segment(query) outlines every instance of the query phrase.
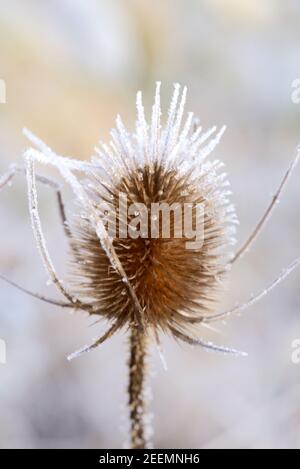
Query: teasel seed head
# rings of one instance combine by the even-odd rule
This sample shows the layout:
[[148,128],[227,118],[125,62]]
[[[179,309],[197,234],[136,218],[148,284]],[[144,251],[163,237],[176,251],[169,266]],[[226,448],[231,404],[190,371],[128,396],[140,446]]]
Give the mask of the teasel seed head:
[[[215,308],[222,284],[228,270],[235,225],[237,221],[234,206],[230,203],[227,177],[223,170],[223,163],[218,160],[207,160],[219,141],[225,129],[217,131],[215,127],[204,133],[190,112],[183,122],[186,96],[186,88],[180,93],[180,86],[176,84],[165,125],[161,125],[160,83],[157,83],[155,98],[150,124],[146,121],[141,94],[137,93],[137,112],[136,129],[132,134],[126,130],[119,116],[116,121],[116,128],[111,131],[112,140],[109,145],[101,144],[79,183],[83,189],[85,197],[80,200],[82,211],[73,221],[72,248],[69,261],[69,280],[77,297],[92,304],[95,313],[122,328],[136,323],[138,317],[142,315],[143,327],[154,332],[158,336],[159,331],[169,332],[180,339]],[[164,223],[161,215],[153,216],[152,204],[166,204],[169,208],[178,203],[181,207],[191,206],[192,227],[195,227],[197,214],[194,208],[198,205],[203,207],[203,243],[187,245],[193,240],[184,233],[178,237],[175,212],[170,211],[170,227],[169,236],[164,236]],[[144,207],[144,219],[146,227],[141,234],[141,225],[135,221],[140,212],[123,212],[125,201],[127,206]],[[115,220],[116,235],[105,233],[100,244],[97,219],[101,219],[107,228]],[[155,221],[159,236],[153,237],[150,230]],[[127,236],[120,236],[120,228],[126,226]],[[125,273],[125,277],[115,263],[116,257]],[[141,306],[137,313],[137,305]]]

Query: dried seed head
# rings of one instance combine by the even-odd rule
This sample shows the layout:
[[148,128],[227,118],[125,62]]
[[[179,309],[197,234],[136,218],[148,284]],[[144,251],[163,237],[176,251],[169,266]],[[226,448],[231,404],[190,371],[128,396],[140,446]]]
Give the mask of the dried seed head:
[[[115,128],[111,133],[112,139],[109,145],[102,144],[92,162],[85,170],[85,180],[78,181],[85,195],[81,198],[82,214],[74,220],[72,248],[70,259],[70,282],[77,297],[93,304],[96,313],[109,320],[118,321],[119,327],[131,324],[136,318],[136,304],[140,304],[145,326],[166,331],[180,330],[185,331],[190,324],[200,322],[201,318],[213,310],[222,281],[228,269],[233,230],[236,219],[234,207],[230,204],[227,177],[221,170],[223,165],[219,160],[207,162],[207,157],[219,141],[224,129],[216,133],[215,127],[203,134],[190,113],[182,125],[186,92],[185,88],[180,99],[180,85],[175,85],[167,121],[162,129],[160,122],[160,96],[158,83],[150,126],[145,119],[141,93],[137,94],[137,113],[136,132],[129,134],[118,116]],[[99,243],[99,230],[95,229],[101,219],[107,230]],[[116,254],[125,273],[125,277],[111,259]],[[187,212],[190,217],[189,233],[186,229]],[[133,301],[132,290],[138,301]],[[108,245],[103,241],[107,234]]]

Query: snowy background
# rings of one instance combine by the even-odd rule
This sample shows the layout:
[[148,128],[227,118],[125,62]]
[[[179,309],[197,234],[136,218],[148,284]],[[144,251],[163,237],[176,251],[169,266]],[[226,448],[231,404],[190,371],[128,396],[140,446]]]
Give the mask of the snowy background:
[[[226,163],[241,224],[238,233],[239,242],[243,241],[268,203],[279,182],[300,139],[300,106],[291,102],[292,81],[300,77],[300,4],[298,0],[202,0],[108,0],[52,0],[47,2],[12,0],[0,3],[0,78],[6,82],[7,103],[0,103],[0,175],[13,162],[20,163],[27,144],[21,132],[23,126],[30,128],[60,153],[83,159],[89,158],[97,141],[108,139],[117,112],[132,126],[135,112],[135,92],[143,89],[148,110],[151,104],[156,80],[162,80],[162,100],[166,107],[175,81],[188,85],[188,109],[198,114],[204,126],[228,124],[228,129],[215,155]],[[300,337],[299,272],[293,274],[282,286],[242,316],[218,325],[215,332],[202,331],[205,337],[249,352],[249,358],[242,359],[206,354],[202,350],[179,345],[170,339],[163,339],[168,371],[164,371],[155,348],[151,356],[155,447],[184,448],[260,448],[300,448],[300,367],[291,363],[291,342]],[[90,326],[91,321],[82,314],[72,315],[32,299],[0,282],[0,337],[7,343],[7,365],[0,365],[0,447],[120,447],[125,438],[120,428],[125,417],[127,338],[120,334],[92,353],[70,363],[65,359],[67,355],[100,334],[103,325]],[[220,304],[220,309],[245,299],[268,283],[300,253],[299,167],[272,220],[249,254],[235,266]],[[47,279],[35,248],[28,216],[25,181],[20,175],[0,196],[0,272],[34,290],[55,296],[54,288],[46,285]],[[39,187],[43,225],[55,263],[62,276],[65,269],[66,248],[53,194],[48,188]]]

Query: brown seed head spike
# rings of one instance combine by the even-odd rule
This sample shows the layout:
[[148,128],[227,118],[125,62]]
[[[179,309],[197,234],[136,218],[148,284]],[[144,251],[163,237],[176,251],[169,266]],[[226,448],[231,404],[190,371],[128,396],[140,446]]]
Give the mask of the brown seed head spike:
[[[204,214],[204,226],[205,238],[202,246],[187,250],[188,237],[184,236],[177,238],[174,228],[174,212],[170,212],[170,229],[168,238],[163,237],[163,219],[161,211],[157,220],[153,220],[151,203],[164,203],[171,207],[173,203],[188,204],[203,204],[215,190],[209,183],[198,187],[193,184],[191,172],[182,176],[176,170],[163,167],[154,163],[152,171],[147,165],[140,171],[129,170],[115,187],[111,187],[111,201],[116,214],[119,209],[119,193],[126,194],[128,204],[143,204],[147,210],[147,232],[144,237],[114,238],[113,243],[117,254],[144,310],[146,325],[166,331],[175,326],[185,329],[187,325],[196,322],[213,308],[216,296],[220,288],[220,282],[227,270],[222,255],[217,255],[217,249],[224,248],[228,240],[225,235],[225,230],[222,207]],[[99,243],[99,239],[89,223],[81,220],[74,228],[73,251],[70,268],[73,290],[93,301],[96,310],[103,316],[110,320],[122,319],[122,325],[129,324],[134,321],[134,306],[118,273],[111,269],[109,259]],[[158,226],[159,238],[151,238],[151,225],[155,221]],[[127,225],[135,218],[129,214],[126,221]],[[101,200],[95,195],[96,204],[100,204]],[[195,210],[192,217],[195,225]],[[119,217],[116,226],[120,227]]]
[[[137,326],[141,329],[154,330],[156,336],[161,331],[168,332],[178,339],[203,345],[207,349],[216,350],[217,346],[188,336],[194,324],[203,322],[215,308],[215,304],[223,279],[230,266],[230,249],[237,220],[234,207],[229,200],[227,175],[221,171],[223,164],[218,160],[208,161],[208,157],[218,143],[226,127],[222,127],[218,133],[215,126],[204,133],[190,112],[183,122],[186,94],[186,87],[180,97],[180,85],[175,85],[166,123],[161,126],[160,87],[158,82],[150,124],[146,122],[141,93],[137,93],[137,119],[135,132],[129,134],[118,115],[115,128],[111,132],[112,139],[109,145],[101,143],[91,162],[81,162],[57,155],[46,145],[28,131],[24,132],[40,150],[29,149],[25,156],[29,162],[34,160],[57,167],[67,182],[71,185],[80,206],[80,214],[73,218],[69,268],[70,292],[78,307],[109,320],[113,325],[113,332],[123,327]],[[237,351],[220,347],[219,351],[233,353]],[[189,230],[186,232],[186,216],[189,212]],[[198,239],[199,225],[202,233]],[[44,257],[50,259],[47,252]]]

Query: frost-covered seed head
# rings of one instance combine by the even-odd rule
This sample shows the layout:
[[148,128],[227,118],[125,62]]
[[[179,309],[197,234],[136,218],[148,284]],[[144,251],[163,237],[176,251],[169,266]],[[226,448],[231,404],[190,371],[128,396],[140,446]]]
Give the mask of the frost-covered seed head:
[[[234,226],[237,222],[234,207],[229,201],[230,193],[226,174],[222,171],[223,163],[218,160],[208,161],[208,157],[219,141],[225,129],[218,130],[214,127],[205,133],[201,131],[197,122],[191,113],[184,119],[186,87],[180,97],[180,86],[176,84],[166,122],[161,125],[160,86],[158,82],[150,123],[146,121],[141,93],[137,93],[137,115],[136,128],[133,133],[128,132],[118,115],[115,128],[111,132],[112,139],[109,145],[101,144],[91,162],[83,167],[84,178],[69,181],[81,199],[83,216],[74,218],[72,249],[70,260],[70,279],[75,296],[93,303],[96,313],[112,321],[117,320],[121,328],[135,321],[137,307],[139,303],[147,327],[168,332],[173,330],[188,331],[191,325],[201,321],[201,317],[210,313],[213,309],[229,264],[230,246],[233,242]],[[184,232],[181,237],[175,236],[175,214],[170,214],[170,237],[163,236],[163,222],[161,216],[158,221],[159,236],[155,239],[151,235],[150,224],[153,219],[151,208],[153,203],[204,205],[203,244],[187,250],[186,244],[188,240]],[[126,212],[125,220],[119,194],[125,195],[127,205],[142,204],[147,210],[148,231],[141,236],[131,236],[118,233],[121,225],[127,229],[137,214]],[[106,212],[103,219],[103,203],[113,208],[117,230],[116,236],[110,238],[103,228],[112,215]],[[113,249],[126,275],[122,275],[119,264],[114,261]],[[192,211],[192,225],[196,223],[194,211]],[[133,302],[131,288],[136,296],[137,302]]]

